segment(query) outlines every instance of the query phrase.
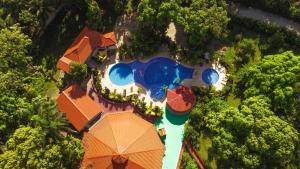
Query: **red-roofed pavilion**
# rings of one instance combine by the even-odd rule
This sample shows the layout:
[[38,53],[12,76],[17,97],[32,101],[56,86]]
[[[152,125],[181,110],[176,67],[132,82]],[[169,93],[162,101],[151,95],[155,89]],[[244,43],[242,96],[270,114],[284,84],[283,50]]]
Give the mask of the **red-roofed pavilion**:
[[92,30],[87,27],[84,27],[84,28],[76,38],[71,45],[65,52],[64,54],[59,60],[56,67],[66,72],[69,72],[70,68],[70,63],[73,62],[77,62],[81,64],[85,63],[88,58],[92,55],[94,50],[97,48],[108,48],[114,45],[116,45],[117,41],[116,37],[113,31],[105,34],[100,34],[99,32]]
[[99,104],[92,100],[86,93],[86,92],[77,85],[72,85],[66,89],[58,96],[57,100],[57,104],[58,110],[66,114],[67,119],[69,120],[71,124],[75,127],[77,131],[80,131],[86,127],[88,123],[100,113],[102,112],[102,110]]
[[81,167],[92,169],[161,169],[162,165],[162,161],[164,154],[164,147],[152,123],[150,123],[139,117],[130,111],[122,112],[105,114],[102,119],[90,128],[89,131],[84,133],[83,139],[83,143],[85,151]]
[[168,108],[172,110],[172,112],[173,112],[178,115],[182,115],[190,111],[193,106],[195,102],[195,96],[190,88],[184,86],[181,86],[177,87],[172,90],[168,90],[167,95],[167,104]]

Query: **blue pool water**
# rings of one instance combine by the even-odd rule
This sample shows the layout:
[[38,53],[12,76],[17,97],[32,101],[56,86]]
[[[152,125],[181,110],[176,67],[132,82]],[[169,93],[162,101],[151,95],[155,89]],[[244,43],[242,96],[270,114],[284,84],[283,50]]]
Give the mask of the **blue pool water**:
[[217,83],[217,82],[219,79],[219,75],[217,71],[211,68],[207,68],[209,69],[204,70],[202,74],[202,79],[205,83],[210,85],[213,84]]
[[[145,63],[137,61],[132,62],[127,64],[121,63],[115,65],[111,68],[109,76],[112,82],[117,85],[124,85],[129,84],[134,82],[138,83],[142,85],[147,89],[150,94],[151,98],[158,100],[164,99],[166,95],[166,89],[172,89],[180,85],[183,80],[186,79],[192,78],[193,73],[194,69],[186,67],[178,63],[171,59],[162,57],[157,57]],[[134,80],[131,82],[132,75]],[[122,78],[125,74],[126,78]]]
[[115,65],[110,69],[109,76],[111,81],[115,84],[121,86],[130,84],[134,82],[133,73],[133,72],[130,66],[126,64],[120,63]]

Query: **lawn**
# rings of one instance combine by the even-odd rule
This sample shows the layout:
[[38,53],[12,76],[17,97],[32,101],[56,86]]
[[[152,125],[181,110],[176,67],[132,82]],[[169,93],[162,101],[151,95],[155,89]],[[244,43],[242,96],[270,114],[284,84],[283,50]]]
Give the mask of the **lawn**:
[[55,82],[53,81],[48,81],[50,82],[46,82],[44,88],[47,89],[45,95],[46,93],[46,96],[52,99],[55,99],[59,91],[59,90]]
[[236,97],[232,91],[231,94],[227,97],[227,101],[230,106],[238,108],[238,107],[241,103],[240,97],[239,99],[237,96]]
[[202,134],[199,140],[200,142],[200,148],[198,152],[199,156],[200,154],[201,159],[206,167],[207,166],[209,167],[207,168],[216,169],[217,169],[217,163],[215,159],[211,159],[209,156],[209,150],[212,146],[212,142],[209,137],[204,136],[204,134]]

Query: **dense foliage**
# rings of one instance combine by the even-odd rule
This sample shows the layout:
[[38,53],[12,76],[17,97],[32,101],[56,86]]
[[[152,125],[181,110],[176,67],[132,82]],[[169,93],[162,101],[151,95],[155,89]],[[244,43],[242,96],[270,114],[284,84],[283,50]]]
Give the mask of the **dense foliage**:
[[62,5],[63,6],[72,1],[64,0],[59,1],[55,0],[30,0],[26,1],[22,0],[1,0],[0,3],[1,4],[0,11],[0,28],[8,27],[13,25],[17,23],[21,25],[24,32],[31,37],[35,37],[39,36],[42,31],[49,23],[53,15],[58,11],[55,10],[60,10]]
[[[55,59],[43,59],[48,56],[36,56],[40,53],[38,40],[58,14],[58,18],[53,25],[60,31],[57,38],[61,43],[67,44],[77,35],[76,31],[82,29],[84,23],[100,32],[111,31],[117,17],[124,14],[137,19],[138,28],[129,39],[128,46],[122,46],[121,51],[127,55],[150,55],[163,45],[168,44],[170,49],[174,47],[175,54],[179,54],[196,64],[193,60],[201,57],[204,51],[208,50],[209,43],[212,39],[221,43],[230,41],[231,46],[227,52],[215,52],[221,62],[229,70],[228,79],[228,85],[220,92],[216,92],[213,87],[195,90],[198,101],[190,115],[189,123],[186,127],[186,135],[195,148],[199,149],[203,135],[211,141],[212,146],[209,151],[209,158],[217,161],[218,168],[299,168],[300,160],[299,139],[300,125],[300,56],[291,52],[283,52],[288,50],[299,51],[300,38],[297,34],[270,24],[262,23],[249,19],[243,19],[227,15],[227,5],[225,0],[87,0],[27,0],[0,0],[0,123],[0,168],[76,168],[83,154],[83,150],[80,140],[73,136],[65,118],[56,108],[54,101],[46,96],[48,82],[57,85],[55,77]],[[260,0],[256,1],[235,0],[234,1],[268,10],[290,17],[299,21],[300,15],[300,9],[296,0]],[[145,102],[136,95],[126,96],[111,92],[106,88],[102,88],[100,81],[94,78],[96,87],[105,98],[118,102],[131,102],[144,115],[148,117],[161,117],[163,112],[159,107],[146,106]],[[168,27],[171,22],[175,23],[176,28],[182,28],[187,40],[187,47],[175,45],[165,35]],[[70,72],[67,76],[71,82],[79,83],[88,76],[87,65],[72,64]],[[227,33],[238,27],[260,33],[256,38],[244,38],[242,34],[232,35],[236,38],[227,37]],[[196,168],[196,164],[186,151],[183,156],[182,168]],[[234,108],[228,104],[228,95],[235,95],[240,101]],[[46,47],[56,55],[61,56],[53,51],[55,44],[47,41]],[[81,14],[68,11],[64,6],[80,9]],[[103,62],[107,56],[100,52],[99,59]],[[39,61],[53,62],[53,64],[38,65]],[[72,36],[62,36],[74,31]],[[76,25],[67,25],[74,20]],[[72,3],[80,5],[72,7]],[[205,160],[203,164],[210,164]],[[65,42],[66,37],[70,40]],[[264,36],[262,40],[260,35]],[[59,13],[62,8],[63,12]]]
[[[0,30],[0,43],[3,50],[0,51],[0,62],[1,64],[0,73],[0,146],[3,154],[0,154],[0,168],[73,168],[77,165],[83,154],[83,148],[79,139],[73,137],[68,135],[69,131],[66,120],[57,109],[54,101],[45,96],[46,90],[45,85],[49,80],[42,71],[42,66],[35,66],[29,52],[31,45],[31,41],[29,37],[23,34],[18,26],[15,25],[9,28],[4,28]],[[65,132],[66,137],[61,133]]]
[[264,95],[271,99],[271,109],[280,116],[283,116],[291,122],[295,122],[298,127],[300,109],[298,109],[299,99],[299,90],[297,85],[300,81],[300,55],[295,55],[291,52],[286,52],[281,54],[265,56],[262,61],[255,65],[246,67],[242,70],[240,72],[238,76],[238,83],[237,92],[241,94],[243,98],[247,98],[258,95]]
[[209,102],[202,108],[195,108],[191,114],[193,118],[192,123],[186,130],[186,135],[192,139],[194,145],[199,147],[197,139],[197,131],[202,130],[204,133],[209,135],[212,141],[212,146],[211,155],[215,157],[218,161],[218,167],[223,168],[232,168],[236,167],[247,168],[262,168],[266,167],[270,168],[290,166],[297,166],[295,159],[295,152],[297,152],[297,146],[299,143],[298,132],[292,125],[275,115],[270,109],[269,100],[261,96],[255,96],[244,101],[239,109],[228,106],[226,102],[218,99],[214,99]]
[[32,168],[63,169],[74,168],[78,165],[78,161],[82,158],[83,153],[81,143],[81,141],[71,136],[68,136],[62,140],[57,142],[47,139],[47,135],[41,128],[21,127],[15,131],[15,132],[6,143],[4,148],[5,152],[0,155],[0,167],[4,169],[18,168],[19,169]]
[[87,65],[85,64],[81,64],[76,62],[72,62],[70,65],[70,70],[68,74],[66,75],[68,80],[70,80],[72,82],[79,83],[83,81],[87,76],[87,70],[88,72]]
[[[227,16],[226,5],[225,1],[191,0],[193,1],[171,0],[163,1],[153,0],[141,0],[138,6],[137,13],[138,11],[138,29],[133,40],[133,49],[146,50],[143,54],[155,51],[165,39],[165,33],[171,21],[172,22],[183,27],[184,31],[188,38],[188,42],[193,50],[200,50],[196,47],[200,47],[205,42],[209,40],[209,38],[214,37],[218,38],[223,37],[226,33],[226,27],[229,20]],[[133,50],[133,52],[139,52],[134,50]],[[137,48],[136,45],[140,45]]]
[[87,23],[90,28],[94,30],[101,30],[102,24],[102,14],[103,12],[99,6],[97,2],[98,1],[92,0],[86,0],[87,6],[87,14],[86,12],[87,18]]

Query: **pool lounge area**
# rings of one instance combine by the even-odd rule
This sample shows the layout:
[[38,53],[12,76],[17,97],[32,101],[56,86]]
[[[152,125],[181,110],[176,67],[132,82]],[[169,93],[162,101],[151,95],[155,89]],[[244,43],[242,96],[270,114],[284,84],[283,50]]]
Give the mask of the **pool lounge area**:
[[135,61],[128,63],[118,63],[112,66],[109,72],[109,77],[111,81],[114,85],[121,86],[128,85],[133,83],[137,83],[145,88],[150,95],[151,98],[155,100],[163,100],[166,96],[166,90],[176,88],[174,87],[180,86],[182,81],[186,79],[191,79],[193,76],[194,69],[182,65],[178,63],[171,59],[163,57],[157,57],[145,62]]

